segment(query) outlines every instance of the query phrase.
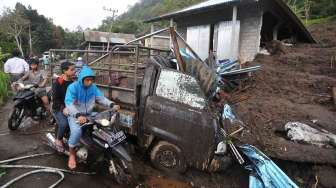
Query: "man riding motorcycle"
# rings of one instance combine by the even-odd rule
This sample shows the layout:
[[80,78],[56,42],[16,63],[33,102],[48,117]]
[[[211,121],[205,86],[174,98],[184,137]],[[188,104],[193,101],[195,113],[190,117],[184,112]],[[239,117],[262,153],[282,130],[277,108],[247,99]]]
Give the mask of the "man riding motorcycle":
[[31,70],[20,79],[19,78],[18,82],[24,82],[30,84],[34,84],[38,86],[38,88],[34,91],[38,97],[40,97],[43,103],[44,107],[47,112],[50,112],[49,103],[49,99],[47,95],[46,89],[47,79],[47,73],[42,70],[39,69],[39,61],[36,59],[32,59],[30,66]]
[[65,99],[65,103],[68,113],[68,121],[70,129],[69,148],[69,155],[68,166],[71,170],[76,168],[76,152],[74,148],[79,142],[82,133],[81,126],[88,121],[86,117],[91,114],[96,102],[107,107],[112,108],[117,111],[120,109],[120,105],[115,105],[115,103],[106,98],[103,94],[97,87],[94,83],[95,74],[92,69],[87,66],[84,66],[81,71],[79,75],[78,80],[70,85],[67,90]]
[[65,105],[64,101],[65,99],[66,91],[69,85],[73,83],[73,79],[75,75],[75,65],[69,62],[63,62],[61,65],[62,76],[61,74],[53,83],[52,86],[52,97],[53,101],[52,106],[53,115],[56,121],[58,127],[57,130],[55,142],[58,152],[62,152],[64,151],[64,147],[63,138],[66,130],[69,126],[68,124],[68,120],[64,111],[65,109]]

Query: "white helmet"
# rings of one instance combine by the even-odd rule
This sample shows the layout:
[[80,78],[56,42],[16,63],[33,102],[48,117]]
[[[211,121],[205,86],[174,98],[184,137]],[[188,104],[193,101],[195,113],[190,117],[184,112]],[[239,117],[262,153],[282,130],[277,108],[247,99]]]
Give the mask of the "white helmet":
[[77,60],[78,61],[82,61],[82,57],[78,57]]

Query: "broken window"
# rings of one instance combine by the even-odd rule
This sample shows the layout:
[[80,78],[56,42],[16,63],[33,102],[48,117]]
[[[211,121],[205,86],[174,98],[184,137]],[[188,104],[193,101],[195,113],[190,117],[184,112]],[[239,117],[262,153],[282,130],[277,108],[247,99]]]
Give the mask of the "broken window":
[[169,70],[162,70],[159,78],[156,90],[156,95],[173,101],[188,105],[192,107],[201,109],[205,108],[207,103],[204,95],[196,79],[188,75],[183,74],[175,71]]

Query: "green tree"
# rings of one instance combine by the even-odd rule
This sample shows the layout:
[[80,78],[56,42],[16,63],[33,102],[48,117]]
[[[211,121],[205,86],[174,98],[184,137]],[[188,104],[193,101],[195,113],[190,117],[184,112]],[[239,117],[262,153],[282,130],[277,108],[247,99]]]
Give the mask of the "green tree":
[[17,46],[20,51],[22,56],[24,56],[23,48],[22,47],[22,37],[24,34],[25,30],[29,23],[29,20],[26,19],[23,12],[19,9],[13,10],[6,8],[3,13],[0,20],[0,23],[2,32],[12,37],[15,41]]

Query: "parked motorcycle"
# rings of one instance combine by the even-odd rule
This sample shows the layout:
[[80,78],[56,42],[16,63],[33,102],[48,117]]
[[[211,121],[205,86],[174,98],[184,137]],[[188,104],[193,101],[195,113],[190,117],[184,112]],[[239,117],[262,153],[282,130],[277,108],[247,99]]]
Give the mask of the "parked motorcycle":
[[34,91],[38,86],[33,84],[14,83],[13,85],[17,92],[17,93],[13,99],[14,103],[14,106],[11,112],[10,111],[10,116],[8,122],[8,128],[11,130],[17,130],[20,125],[25,117],[31,117],[35,119],[44,119],[46,116],[46,111],[43,105],[41,98],[36,95]]
[[[125,142],[126,136],[123,131],[118,129],[116,125],[118,113],[111,110],[108,110],[98,113],[87,118],[88,122],[82,125],[81,124],[82,132],[82,137],[80,141],[80,145],[76,149],[76,154],[78,162],[83,162],[91,164],[97,163],[104,164],[104,167],[108,167],[108,170],[118,184],[131,184],[134,179],[134,174],[133,169],[132,160],[125,148]],[[50,133],[48,133],[47,136],[49,144],[52,148],[56,149],[55,142],[55,137]],[[69,155],[67,143],[69,136],[69,132],[68,130],[65,137],[63,140],[66,146],[66,151],[65,149],[64,154]],[[55,134],[57,131],[55,129]]]

